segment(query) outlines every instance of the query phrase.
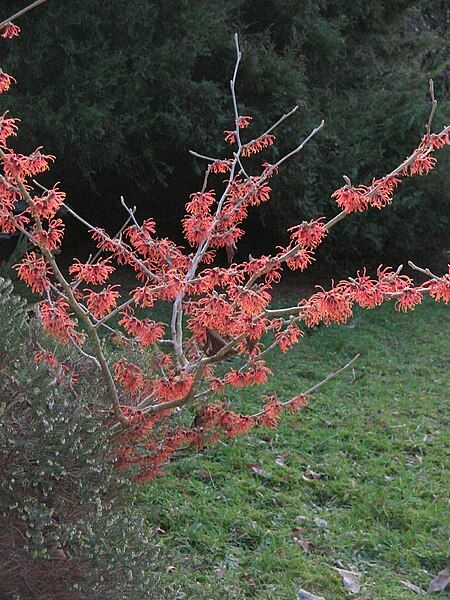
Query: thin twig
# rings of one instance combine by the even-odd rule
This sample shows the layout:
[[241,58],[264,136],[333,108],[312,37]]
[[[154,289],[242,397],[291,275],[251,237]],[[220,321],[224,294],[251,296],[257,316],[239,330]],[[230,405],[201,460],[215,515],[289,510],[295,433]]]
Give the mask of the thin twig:
[[[326,383],[340,374],[352,366],[360,356],[359,352],[346,364],[342,367],[336,371],[328,374],[325,378],[305,391],[300,394],[302,396],[308,396],[314,392]],[[295,400],[295,398],[280,404],[284,407],[289,405]],[[254,418],[264,414],[264,410],[262,410],[250,416]]]
[[0,30],[7,26],[10,23],[29,11],[44,3],[47,0],[37,0],[31,4],[23,9],[22,9],[7,19],[1,22],[0,23]]

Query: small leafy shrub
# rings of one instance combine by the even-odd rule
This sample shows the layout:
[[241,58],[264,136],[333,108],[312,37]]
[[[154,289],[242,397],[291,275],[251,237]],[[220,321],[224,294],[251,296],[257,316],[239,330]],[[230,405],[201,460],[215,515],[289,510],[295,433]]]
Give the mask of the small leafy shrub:
[[[5,599],[112,598],[122,599],[159,598],[156,588],[157,551],[146,535],[144,519],[138,509],[128,482],[119,476],[111,456],[108,430],[104,425],[104,392],[95,370],[83,359],[67,357],[61,359],[61,368],[51,373],[44,363],[36,363],[33,358],[42,341],[42,334],[32,309],[12,293],[12,285],[0,278],[0,470],[2,474],[0,488],[0,597]],[[72,375],[74,367],[83,374],[75,390]]]

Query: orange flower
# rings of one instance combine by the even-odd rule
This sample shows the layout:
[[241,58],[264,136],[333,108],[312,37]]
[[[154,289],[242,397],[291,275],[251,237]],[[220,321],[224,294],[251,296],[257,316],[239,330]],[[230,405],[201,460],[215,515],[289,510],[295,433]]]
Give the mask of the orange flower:
[[412,287],[403,291],[401,295],[395,304],[395,308],[400,311],[406,312],[409,310],[414,310],[416,305],[421,304],[422,300],[422,293]]
[[308,397],[304,395],[298,395],[290,400],[286,405],[286,410],[290,412],[297,412],[301,410],[301,408],[302,408],[308,404]]
[[242,147],[242,156],[247,157],[259,152],[268,147],[272,145],[276,139],[274,135],[270,134],[266,134],[250,142]]
[[429,281],[424,285],[428,285],[429,295],[437,301],[443,301],[446,305],[450,300],[450,264],[449,266],[449,272],[441,277],[441,281],[433,279]]
[[122,359],[114,364],[114,379],[120,383],[129,394],[133,396],[143,389],[145,381],[142,370],[138,366],[123,359]]

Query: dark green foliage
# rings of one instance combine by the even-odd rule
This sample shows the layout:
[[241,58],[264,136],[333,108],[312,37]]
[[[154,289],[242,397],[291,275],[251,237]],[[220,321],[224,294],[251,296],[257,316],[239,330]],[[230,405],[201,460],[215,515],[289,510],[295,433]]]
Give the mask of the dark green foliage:
[[[446,101],[445,3],[437,1],[401,0],[388,2],[292,0],[134,0],[130,1],[76,0],[69,2],[49,2],[22,19],[23,36],[11,43],[2,64],[20,80],[12,95],[1,103],[23,118],[21,148],[43,145],[58,157],[64,187],[72,192],[71,201],[101,224],[117,225],[122,220],[119,199],[121,193],[140,208],[140,216],[156,216],[163,234],[180,235],[179,220],[189,193],[200,186],[200,164],[187,154],[191,148],[214,156],[223,152],[222,130],[232,125],[228,83],[234,61],[233,33],[238,30],[244,54],[238,85],[241,113],[253,115],[255,128],[263,129],[295,104],[301,105],[297,116],[280,130],[276,154],[290,149],[324,117],[327,128],[287,168],[274,183],[274,200],[251,217],[243,249],[268,250],[261,245],[286,242],[286,228],[306,218],[335,214],[336,208],[329,195],[343,183],[342,174],[350,176],[355,183],[367,183],[391,170],[416,146],[428,116],[427,78],[434,75],[441,108],[435,121],[438,128],[446,118]],[[327,256],[359,262],[417,255],[442,247],[450,209],[441,192],[447,182],[444,165],[424,183],[413,182],[400,191],[394,206],[382,213],[373,209],[366,217],[353,216],[327,241]],[[11,10],[20,4],[11,1]]]
[[157,553],[153,540],[148,539],[143,518],[135,505],[135,498],[126,481],[122,481],[114,470],[109,456],[108,431],[101,419],[101,388],[88,365],[77,365],[83,372],[75,391],[55,384],[44,367],[35,365],[33,359],[33,343],[40,332],[34,330],[34,318],[21,301],[11,293],[12,287],[0,279],[0,468],[2,475],[0,490],[0,597],[5,599],[84,598],[127,599],[156,598],[161,597],[154,587],[157,582],[155,573]]

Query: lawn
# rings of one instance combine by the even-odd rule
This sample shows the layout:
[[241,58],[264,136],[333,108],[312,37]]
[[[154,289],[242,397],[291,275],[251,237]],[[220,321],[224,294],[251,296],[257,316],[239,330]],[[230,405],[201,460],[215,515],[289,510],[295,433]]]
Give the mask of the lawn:
[[[226,599],[230,598],[295,599],[300,588],[331,600],[351,597],[335,567],[359,572],[362,590],[355,597],[388,600],[420,598],[400,582],[409,581],[425,590],[435,574],[446,566],[449,550],[447,543],[449,506],[446,422],[449,407],[450,357],[448,308],[429,303],[406,315],[395,312],[392,305],[373,311],[358,312],[347,326],[323,328],[306,337],[287,355],[273,354],[270,364],[275,374],[269,384],[241,392],[240,401],[246,408],[256,407],[260,396],[275,391],[287,399],[347,362],[356,352],[362,354],[353,371],[349,370],[320,389],[307,407],[299,415],[287,415],[278,430],[256,430],[250,435],[212,447],[199,456],[185,458],[169,466],[166,475],[143,488],[142,500],[148,507],[148,521],[154,530],[160,528],[159,539],[171,561],[164,578],[173,584],[173,598]],[[445,598],[445,593],[433,593],[432,598]]]

